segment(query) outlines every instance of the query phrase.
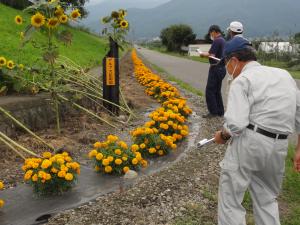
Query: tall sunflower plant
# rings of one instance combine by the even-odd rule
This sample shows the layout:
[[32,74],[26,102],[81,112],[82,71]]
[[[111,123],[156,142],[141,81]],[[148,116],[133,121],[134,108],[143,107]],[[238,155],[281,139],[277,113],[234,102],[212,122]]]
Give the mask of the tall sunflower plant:
[[102,22],[105,26],[102,32],[103,35],[114,40],[123,51],[123,46],[128,43],[126,41],[126,36],[129,31],[130,27],[129,23],[125,18],[127,14],[127,10],[121,9],[117,11],[112,11],[110,15],[102,18]]

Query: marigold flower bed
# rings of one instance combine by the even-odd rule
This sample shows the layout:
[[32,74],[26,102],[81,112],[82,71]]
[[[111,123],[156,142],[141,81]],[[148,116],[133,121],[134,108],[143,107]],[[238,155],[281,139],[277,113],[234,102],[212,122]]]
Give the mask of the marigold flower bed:
[[110,135],[105,142],[95,142],[93,150],[89,153],[89,157],[93,159],[95,164],[95,170],[103,173],[118,174],[126,173],[129,169],[136,170],[141,166],[146,167],[147,165],[145,158],[162,156],[168,154],[173,150],[177,148],[177,143],[183,140],[189,134],[188,127],[186,124],[188,116],[193,112],[187,105],[187,101],[180,94],[177,88],[166,82],[144,65],[142,61],[138,57],[135,51],[132,51],[132,58],[134,65],[134,73],[139,83],[146,87],[145,93],[150,96],[154,97],[157,101],[161,103],[161,107],[150,113],[149,117],[151,120],[146,122],[143,126],[137,128],[131,132],[133,143],[129,150],[126,143],[121,141],[117,143],[118,137]]

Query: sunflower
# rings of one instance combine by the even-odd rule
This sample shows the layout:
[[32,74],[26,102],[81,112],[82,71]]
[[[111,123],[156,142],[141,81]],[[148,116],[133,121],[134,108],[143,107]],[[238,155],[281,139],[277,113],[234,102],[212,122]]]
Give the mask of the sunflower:
[[47,27],[51,29],[52,27],[52,29],[56,27],[59,23],[59,20],[57,18],[53,17],[49,19],[48,19],[47,23]]
[[76,9],[72,11],[70,16],[71,16],[72,19],[76,19],[81,16],[80,11],[79,13],[79,9]]
[[7,61],[6,58],[1,56],[0,59],[0,67],[3,66],[5,66]]
[[23,18],[19,15],[18,14],[15,18],[15,23],[19,25],[21,25],[23,22]]
[[57,7],[54,13],[55,16],[57,17],[61,17],[64,13],[64,9],[60,7]]
[[121,20],[119,24],[120,26],[120,27],[124,29],[128,28],[129,24],[128,21],[124,20],[122,20],[122,22]]
[[122,18],[124,18],[127,14],[126,10],[122,9],[120,9],[119,12],[119,16]]
[[39,13],[37,13],[31,17],[31,22],[32,26],[33,26],[37,28],[38,28],[44,25],[45,23],[45,16],[38,12]]
[[119,13],[117,11],[113,11],[111,14],[111,17],[115,19],[118,19],[119,17]]
[[13,61],[11,60],[7,61],[7,64],[6,65],[8,69],[13,69],[15,66]]
[[60,23],[64,23],[63,24],[68,22],[68,16],[64,14],[60,16],[59,19]]

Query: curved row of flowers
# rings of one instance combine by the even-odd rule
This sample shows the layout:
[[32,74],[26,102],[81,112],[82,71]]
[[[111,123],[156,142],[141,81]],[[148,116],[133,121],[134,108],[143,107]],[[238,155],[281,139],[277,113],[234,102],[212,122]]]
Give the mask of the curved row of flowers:
[[[177,144],[185,138],[189,132],[186,124],[188,116],[193,112],[187,105],[187,101],[180,94],[176,88],[163,80],[144,65],[141,59],[139,59],[135,51],[132,51],[132,58],[134,65],[134,73],[139,83],[145,87],[145,93],[160,102],[161,106],[149,114],[149,120],[142,126],[131,131],[132,145],[129,146],[115,135],[109,135],[105,141],[94,143],[94,149],[90,151],[88,155],[93,160],[96,172],[108,174],[123,174],[130,170],[137,170],[142,167],[147,167],[148,163],[146,159],[162,156],[168,154],[177,148]],[[25,172],[24,180],[31,185],[38,194],[55,194],[63,192],[71,188],[74,184],[80,172],[80,167],[79,163],[73,161],[68,153],[57,154],[53,155],[49,152],[45,152],[42,158],[28,158],[22,168]]]
[[150,120],[146,122],[143,126],[135,129],[131,133],[133,143],[129,149],[125,142],[118,140],[118,136],[110,135],[105,142],[95,142],[93,150],[89,152],[89,157],[93,159],[95,164],[95,170],[104,173],[117,174],[126,173],[129,169],[134,170],[138,169],[140,166],[145,167],[147,166],[146,158],[161,156],[165,155],[177,148],[177,143],[183,140],[188,134],[188,127],[186,123],[187,118],[193,111],[187,106],[186,101],[180,94],[176,88],[163,80],[157,75],[151,72],[138,57],[135,51],[132,51],[132,58],[134,65],[134,73],[139,83],[146,87],[145,93],[155,98],[161,103],[161,107],[158,108],[149,115]]

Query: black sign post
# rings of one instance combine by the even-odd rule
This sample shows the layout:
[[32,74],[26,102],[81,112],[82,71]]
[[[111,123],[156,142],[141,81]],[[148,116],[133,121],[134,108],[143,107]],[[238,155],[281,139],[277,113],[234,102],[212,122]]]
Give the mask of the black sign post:
[[[102,64],[103,62],[103,97],[104,99],[114,103],[114,104],[119,105],[119,53],[118,51],[119,47],[117,43],[111,38],[109,39],[110,45],[110,49],[109,51],[104,58]],[[104,101],[103,104],[105,108],[106,108],[113,113],[117,115],[119,115],[119,107],[116,106]]]

